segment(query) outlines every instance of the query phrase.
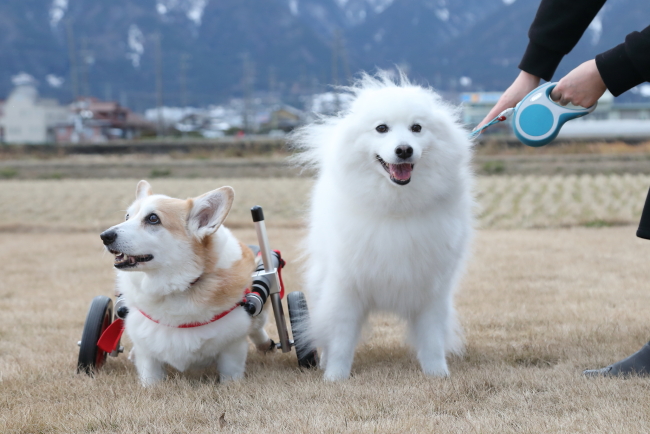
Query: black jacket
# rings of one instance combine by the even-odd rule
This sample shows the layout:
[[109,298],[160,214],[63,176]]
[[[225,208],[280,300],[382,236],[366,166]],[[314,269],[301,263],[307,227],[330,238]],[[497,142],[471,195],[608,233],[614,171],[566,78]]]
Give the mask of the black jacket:
[[[530,41],[519,67],[526,72],[550,81],[562,58],[572,50],[605,2],[605,0],[542,0],[528,34]],[[613,95],[617,96],[643,82],[650,81],[650,25],[640,32],[635,31],[626,36],[624,43],[596,56],[596,65],[605,84]]]

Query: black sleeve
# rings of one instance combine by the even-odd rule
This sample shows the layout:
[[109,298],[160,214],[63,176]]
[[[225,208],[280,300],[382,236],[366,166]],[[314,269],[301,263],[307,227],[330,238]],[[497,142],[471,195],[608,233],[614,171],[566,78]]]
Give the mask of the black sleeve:
[[615,96],[619,95],[641,83],[646,81],[650,81],[650,25],[640,32],[633,32],[626,36],[625,42],[607,51],[596,56],[596,64],[602,79],[610,92]]
[[519,66],[522,70],[546,80],[550,81],[562,58],[572,50],[588,27],[593,19],[604,4],[606,0],[542,0],[528,34],[529,38],[529,44]]

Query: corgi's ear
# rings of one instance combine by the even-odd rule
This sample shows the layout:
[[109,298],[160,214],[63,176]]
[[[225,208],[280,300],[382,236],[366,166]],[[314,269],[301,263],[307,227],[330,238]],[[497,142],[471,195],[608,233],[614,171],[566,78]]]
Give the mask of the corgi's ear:
[[150,185],[146,180],[142,180],[137,184],[136,191],[136,200],[139,200],[146,197],[150,195],[152,195],[152,190]]
[[226,218],[231,208],[234,198],[234,191],[229,185],[212,191],[193,199],[193,203],[188,220],[188,229],[197,236],[197,238],[201,239],[214,233],[221,225]]

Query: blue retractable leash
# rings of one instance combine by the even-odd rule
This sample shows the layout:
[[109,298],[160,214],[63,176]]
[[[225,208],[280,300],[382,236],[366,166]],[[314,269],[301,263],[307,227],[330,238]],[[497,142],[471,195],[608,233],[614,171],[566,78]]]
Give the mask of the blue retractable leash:
[[554,140],[565,122],[592,113],[596,107],[597,103],[588,108],[570,108],[562,106],[553,101],[550,96],[551,92],[557,83],[546,83],[533,90],[527,95],[513,108],[506,109],[486,125],[470,133],[469,138],[471,139],[477,136],[484,130],[490,126],[504,121],[514,113],[512,125],[516,137],[523,143],[532,147],[541,147]]

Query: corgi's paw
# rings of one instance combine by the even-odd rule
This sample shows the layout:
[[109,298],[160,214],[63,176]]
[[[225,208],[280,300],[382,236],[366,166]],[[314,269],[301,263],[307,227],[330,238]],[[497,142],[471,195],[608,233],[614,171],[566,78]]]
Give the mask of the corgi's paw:
[[276,349],[276,344],[272,339],[268,339],[268,341],[261,344],[256,344],[256,348],[259,352],[266,353],[270,353],[275,351]]

